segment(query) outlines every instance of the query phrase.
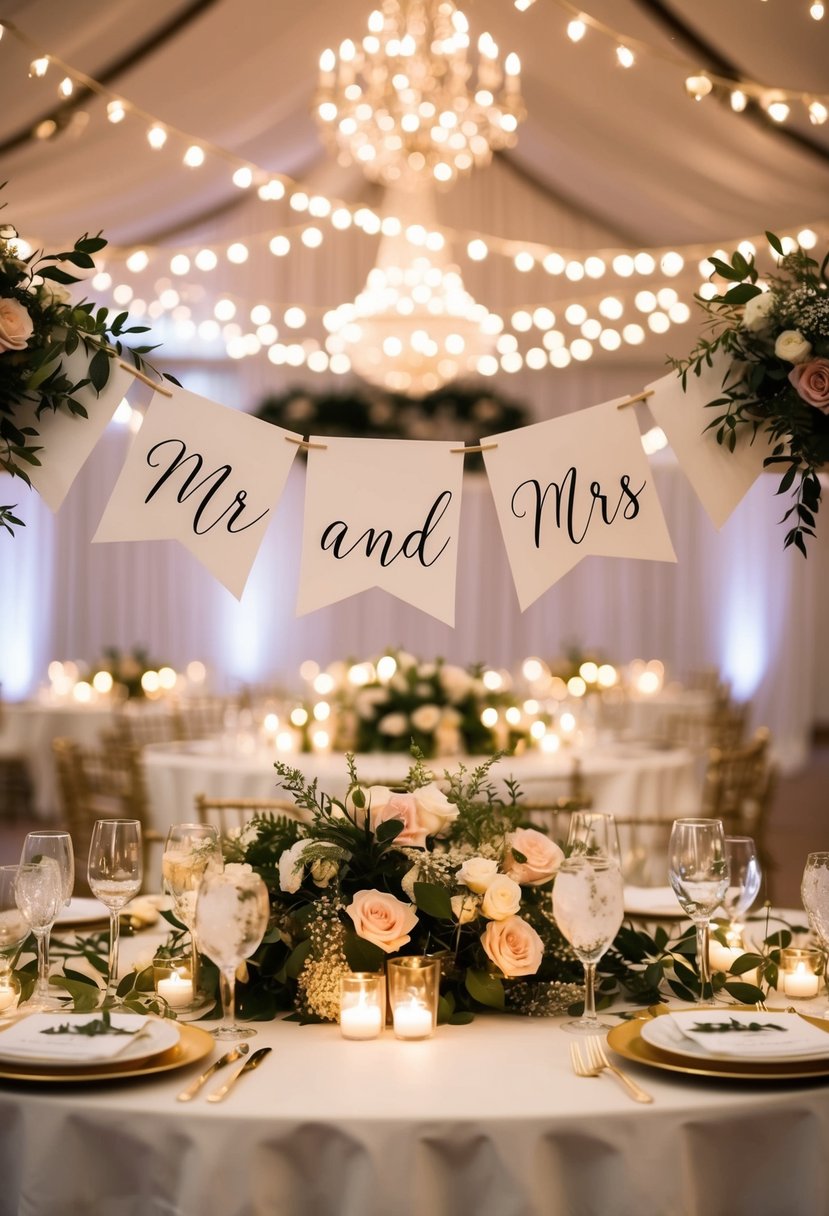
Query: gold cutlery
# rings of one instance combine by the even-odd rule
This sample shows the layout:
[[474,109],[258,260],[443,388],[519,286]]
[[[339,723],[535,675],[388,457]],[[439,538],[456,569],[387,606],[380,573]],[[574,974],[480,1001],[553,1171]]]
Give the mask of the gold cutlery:
[[211,1064],[200,1076],[176,1096],[178,1101],[185,1102],[192,1100],[214,1073],[221,1068],[236,1061],[248,1053],[249,1048],[247,1043],[243,1042],[224,1054]]
[[653,1098],[626,1074],[609,1061],[600,1039],[590,1037],[586,1042],[586,1059],[583,1058],[577,1043],[571,1041],[570,1048],[571,1064],[576,1075],[582,1077],[598,1077],[602,1071],[608,1071],[619,1081],[634,1100],[641,1103],[651,1103]]
[[268,1047],[263,1047],[254,1052],[241,1068],[236,1071],[221,1087],[207,1096],[207,1102],[219,1102],[224,1098],[242,1075],[247,1072],[256,1069],[272,1049]]

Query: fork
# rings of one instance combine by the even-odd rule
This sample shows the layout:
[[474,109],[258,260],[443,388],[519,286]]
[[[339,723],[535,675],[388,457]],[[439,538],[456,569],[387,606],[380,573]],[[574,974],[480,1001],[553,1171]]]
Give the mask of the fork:
[[591,1038],[585,1043],[587,1059],[583,1058],[578,1044],[572,1041],[570,1045],[570,1057],[573,1070],[576,1075],[582,1077],[598,1077],[602,1071],[608,1071],[617,1078],[633,1099],[641,1103],[651,1103],[654,1099],[634,1081],[610,1062],[599,1039]]

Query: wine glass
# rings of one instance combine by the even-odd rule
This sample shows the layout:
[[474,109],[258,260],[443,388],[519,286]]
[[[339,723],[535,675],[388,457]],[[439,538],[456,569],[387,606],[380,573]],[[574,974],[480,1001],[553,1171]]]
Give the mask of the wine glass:
[[723,825],[720,820],[704,818],[686,818],[676,820],[672,827],[669,848],[669,880],[678,902],[696,926],[697,958],[701,989],[701,1000],[712,996],[709,956],[709,927],[712,914],[722,902],[728,888],[729,876]]
[[266,932],[269,916],[268,890],[260,876],[252,872],[240,872],[230,868],[218,873],[206,872],[198,890],[195,914],[195,929],[199,949],[219,967],[223,1015],[221,1025],[212,1032],[217,1039],[227,1039],[249,1037],[257,1033],[254,1028],[235,1025],[235,983],[237,966],[254,953]]
[[12,975],[13,966],[19,951],[31,931],[29,923],[18,907],[15,886],[19,867],[15,865],[0,866],[0,1015],[12,1011],[17,1002],[18,986]]
[[611,1024],[597,1017],[595,1006],[595,975],[597,963],[605,953],[621,926],[624,914],[622,873],[617,861],[607,854],[578,852],[566,859],[556,874],[553,892],[553,911],[556,923],[584,967],[585,981],[584,1011],[581,1018],[565,1023],[562,1028],[570,1033],[599,1035]]
[[45,829],[29,832],[26,837],[21,852],[21,863],[36,862],[41,857],[51,857],[57,862],[62,876],[64,900],[66,907],[70,903],[74,887],[75,870],[74,861],[74,852],[71,837],[68,831]]
[[621,853],[616,823],[613,814],[591,811],[576,811],[571,814],[567,842],[567,855],[571,856],[576,854],[597,855],[609,858],[621,869]]
[[755,842],[750,836],[726,836],[725,841],[725,848],[728,864],[729,880],[722,904],[730,923],[730,932],[738,937],[743,927],[742,922],[745,915],[751,907],[759,893],[762,882],[762,874]]
[[194,997],[193,1007],[198,1006],[198,951],[194,927],[196,901],[199,885],[206,872],[220,871],[223,863],[218,833],[214,826],[205,824],[176,824],[169,829],[162,858],[162,878],[165,891],[172,897],[174,914],[191,932],[191,975]]
[[807,913],[812,930],[826,951],[829,946],[829,852],[815,852],[808,854],[801,884],[801,896],[804,909]]
[[19,864],[14,883],[16,904],[35,936],[37,944],[38,976],[34,990],[26,1005],[27,1011],[62,1009],[62,1002],[49,992],[49,935],[53,924],[64,901],[64,882],[58,862],[54,858],[41,856],[37,861]]
[[117,981],[120,923],[119,916],[121,909],[140,891],[143,875],[142,842],[141,822],[137,820],[96,820],[91,839],[87,874],[89,886],[94,896],[108,908],[110,917],[110,937],[107,985],[104,1001],[113,996]]

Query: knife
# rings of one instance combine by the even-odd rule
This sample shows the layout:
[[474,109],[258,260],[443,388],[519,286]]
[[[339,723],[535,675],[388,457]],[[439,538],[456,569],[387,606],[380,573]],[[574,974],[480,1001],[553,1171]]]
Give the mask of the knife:
[[242,1074],[256,1069],[272,1049],[264,1046],[253,1053],[240,1069],[224,1084],[218,1089],[207,1096],[207,1102],[217,1102],[222,1100],[231,1089]]
[[242,1043],[224,1054],[215,1061],[190,1085],[177,1095],[177,1100],[183,1102],[191,1101],[202,1087],[217,1070],[237,1060],[248,1053],[248,1043]]

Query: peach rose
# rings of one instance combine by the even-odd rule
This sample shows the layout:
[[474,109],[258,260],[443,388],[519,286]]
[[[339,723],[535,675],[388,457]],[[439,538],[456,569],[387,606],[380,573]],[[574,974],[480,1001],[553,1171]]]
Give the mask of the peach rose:
[[[564,858],[562,849],[545,834],[530,828],[520,828],[507,836],[507,852],[503,869],[518,883],[532,885],[540,885],[549,881],[553,878]],[[513,855],[513,850],[525,856],[526,862],[518,862]]]
[[543,956],[543,943],[535,930],[517,915],[504,920],[489,922],[481,938],[482,945],[487,955],[506,977],[513,977],[536,974]]
[[25,348],[34,331],[33,323],[28,312],[17,300],[10,298],[0,298],[0,352],[12,350],[19,351]]
[[430,833],[429,828],[423,824],[415,797],[412,793],[391,793],[388,799],[380,804],[373,800],[370,804],[369,811],[371,830],[376,833],[378,827],[381,823],[391,820],[401,820],[404,828],[395,839],[395,844],[417,848],[426,848],[426,838]]
[[404,903],[391,894],[372,889],[358,891],[345,910],[352,920],[358,936],[375,944],[387,953],[393,953],[410,941],[410,933],[419,921],[412,906]]
[[816,358],[807,362],[794,366],[787,377],[802,399],[824,413],[829,413],[829,358]]

